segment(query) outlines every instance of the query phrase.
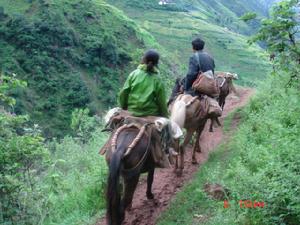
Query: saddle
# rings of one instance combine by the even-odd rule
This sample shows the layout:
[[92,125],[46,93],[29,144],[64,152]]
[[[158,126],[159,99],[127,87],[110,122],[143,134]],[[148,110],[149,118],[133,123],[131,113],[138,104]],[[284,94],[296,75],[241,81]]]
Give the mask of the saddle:
[[170,167],[170,160],[172,163],[172,159],[168,159],[169,153],[169,147],[173,145],[174,137],[178,138],[182,135],[182,131],[175,128],[171,125],[166,118],[162,118],[153,116],[141,117],[137,117],[131,116],[129,112],[124,110],[117,110],[113,109],[116,111],[107,122],[105,129],[102,131],[110,131],[111,133],[110,137],[103,147],[100,150],[99,154],[103,155],[106,154],[107,158],[115,150],[116,146],[117,139],[122,130],[129,128],[135,128],[140,131],[136,137],[128,147],[124,155],[124,157],[132,151],[143,135],[146,135],[149,139],[151,143],[149,147],[156,166],[162,168],[166,168]]

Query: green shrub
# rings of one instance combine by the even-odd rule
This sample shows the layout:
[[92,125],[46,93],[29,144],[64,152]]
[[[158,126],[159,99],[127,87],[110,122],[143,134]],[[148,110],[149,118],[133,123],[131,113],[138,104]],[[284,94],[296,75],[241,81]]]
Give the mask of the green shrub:
[[72,125],[76,138],[66,137],[59,142],[54,140],[45,144],[39,125],[29,126],[29,116],[17,116],[9,111],[16,103],[15,99],[6,95],[20,86],[26,85],[14,77],[0,75],[0,102],[3,107],[0,111],[0,194],[1,201],[0,208],[0,223],[5,225],[18,224],[78,224],[89,223],[95,214],[103,213],[104,205],[104,191],[107,169],[103,158],[97,154],[107,137],[101,131],[101,122],[88,115],[89,110],[74,110]]
[[77,139],[75,140],[70,137],[66,137],[59,143],[55,141],[49,143],[49,148],[52,152],[51,157],[54,163],[48,171],[48,178],[44,182],[50,186],[50,192],[45,194],[48,200],[47,213],[42,224],[89,224],[95,215],[103,214],[105,206],[104,193],[106,182],[107,167],[103,157],[98,154],[99,149],[104,143],[107,137],[97,129],[91,136],[89,140],[84,144]]
[[285,91],[283,87],[287,79],[283,80],[278,78],[274,78],[268,82],[274,85],[263,85],[261,93],[251,102],[250,106],[246,108],[247,119],[240,128],[234,142],[234,148],[239,149],[240,158],[233,163],[227,174],[233,174],[239,182],[231,182],[230,187],[234,192],[235,200],[245,199],[249,198],[264,201],[268,207],[260,210],[253,210],[248,213],[252,220],[264,224],[296,224],[300,219],[300,208],[298,203],[300,199],[298,194],[299,190],[300,179],[299,154],[297,154],[299,144],[300,126],[300,100],[296,89],[290,89]]
[[[0,209],[0,222],[4,224],[32,224],[36,223],[36,219],[39,215],[38,207],[45,207],[45,200],[42,198],[43,188],[39,186],[40,178],[44,176],[44,171],[49,165],[49,154],[43,143],[43,139],[36,124],[33,128],[27,127],[28,116],[17,116],[9,112],[9,108],[4,108],[0,110],[0,186],[0,196],[1,200]],[[0,75],[0,102],[11,107],[15,104],[15,99],[6,95],[10,90],[19,86],[23,86],[26,84],[12,77]]]

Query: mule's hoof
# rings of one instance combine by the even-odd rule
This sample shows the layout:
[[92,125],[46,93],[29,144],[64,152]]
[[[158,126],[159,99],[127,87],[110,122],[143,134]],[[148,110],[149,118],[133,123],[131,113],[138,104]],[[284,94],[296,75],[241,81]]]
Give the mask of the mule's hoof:
[[192,159],[192,164],[194,165],[198,164],[197,160],[196,159]]
[[154,199],[154,195],[151,193],[146,193],[147,199],[150,199],[148,200],[153,199]]

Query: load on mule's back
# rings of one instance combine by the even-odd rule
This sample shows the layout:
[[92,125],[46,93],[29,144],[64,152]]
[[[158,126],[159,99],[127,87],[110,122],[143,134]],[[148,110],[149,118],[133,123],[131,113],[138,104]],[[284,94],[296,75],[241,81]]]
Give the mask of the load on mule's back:
[[[106,151],[106,159],[109,166],[109,173],[107,195],[107,221],[109,225],[120,225],[124,219],[126,209],[130,208],[135,190],[141,173],[148,172],[146,195],[148,199],[152,199],[153,195],[151,190],[152,186],[155,167],[167,167],[169,163],[166,153],[168,153],[168,148],[172,143],[174,138],[178,138],[181,134],[181,130],[173,124],[167,119],[163,118],[168,116],[166,101],[165,88],[159,77],[159,71],[157,67],[159,60],[159,56],[157,52],[153,50],[149,50],[144,56],[141,64],[128,77],[119,95],[119,102],[122,110],[118,110],[115,115],[110,118],[107,129],[111,129],[112,133],[110,138],[101,151],[103,155]],[[122,175],[124,189],[122,197],[119,188],[119,179]]]

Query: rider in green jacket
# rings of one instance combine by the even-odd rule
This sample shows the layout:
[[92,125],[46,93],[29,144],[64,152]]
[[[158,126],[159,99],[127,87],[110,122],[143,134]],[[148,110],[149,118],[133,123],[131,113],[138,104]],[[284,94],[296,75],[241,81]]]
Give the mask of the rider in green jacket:
[[129,75],[119,95],[119,103],[122,109],[128,110],[133,116],[159,116],[168,117],[168,112],[167,108],[166,99],[165,88],[161,80],[159,71],[157,67],[159,60],[159,55],[155,50],[150,50],[145,53],[141,65]]

